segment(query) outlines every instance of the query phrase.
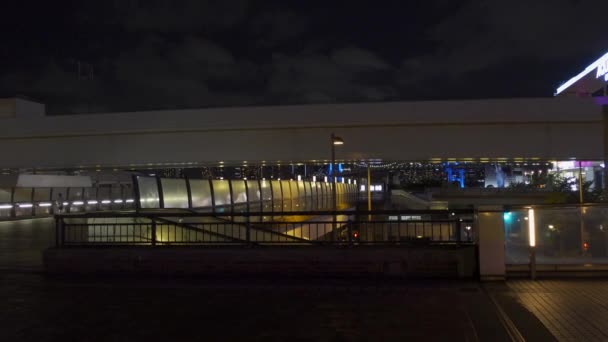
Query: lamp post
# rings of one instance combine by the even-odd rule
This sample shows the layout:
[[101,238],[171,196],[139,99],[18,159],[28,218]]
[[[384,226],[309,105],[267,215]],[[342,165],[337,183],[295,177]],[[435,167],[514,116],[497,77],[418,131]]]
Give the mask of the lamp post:
[[335,145],[343,145],[344,143],[343,139],[339,137],[332,133],[330,141],[331,147],[331,165],[332,173],[331,177],[332,195],[332,203],[333,217],[332,234],[333,240],[336,241],[337,215],[336,213],[337,209],[336,183],[335,170],[336,170],[335,163]]

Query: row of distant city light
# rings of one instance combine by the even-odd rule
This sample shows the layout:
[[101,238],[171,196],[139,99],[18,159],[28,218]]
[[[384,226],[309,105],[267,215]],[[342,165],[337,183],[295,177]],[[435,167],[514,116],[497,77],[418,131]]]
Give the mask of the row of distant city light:
[[[357,184],[357,181],[354,179],[347,179],[344,177],[335,177],[338,179],[342,178],[339,182],[338,180],[337,183],[350,184]],[[327,176],[324,176],[324,182],[328,184],[329,181]],[[302,177],[301,175],[297,175],[297,181],[302,181]],[[317,178],[316,176],[312,176],[312,182],[317,182]],[[219,180],[224,180],[224,177],[218,177]],[[266,181],[267,179],[262,177],[261,181]],[[247,180],[247,178],[245,177],[241,179],[243,180]],[[282,178],[278,178],[275,180],[280,181],[281,179]],[[155,174],[150,174],[150,176],[155,176]],[[294,181],[294,179],[289,179],[289,181]],[[275,179],[270,179],[273,180]]]
[[[86,205],[108,204],[112,204],[112,203],[116,204],[129,203],[133,203],[135,199],[128,199],[123,201],[122,199],[118,199],[114,200],[106,200],[98,201],[96,200],[86,201]],[[31,208],[35,205],[31,203],[20,203],[15,205],[19,208]],[[51,207],[53,203],[47,202],[42,202],[37,204],[38,207]],[[0,209],[11,209],[15,206],[12,204],[0,204]],[[85,201],[74,201],[70,205],[76,206],[80,206],[85,205]],[[71,202],[62,202],[63,206],[68,206]]]

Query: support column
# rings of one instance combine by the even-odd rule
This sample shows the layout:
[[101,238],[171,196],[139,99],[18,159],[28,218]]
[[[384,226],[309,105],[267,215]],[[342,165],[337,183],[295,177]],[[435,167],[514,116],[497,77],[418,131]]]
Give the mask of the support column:
[[483,281],[504,280],[506,275],[505,256],[505,246],[504,223],[503,215],[505,209],[501,206],[479,206],[477,209],[477,225],[478,245],[479,251],[478,256],[480,279]]

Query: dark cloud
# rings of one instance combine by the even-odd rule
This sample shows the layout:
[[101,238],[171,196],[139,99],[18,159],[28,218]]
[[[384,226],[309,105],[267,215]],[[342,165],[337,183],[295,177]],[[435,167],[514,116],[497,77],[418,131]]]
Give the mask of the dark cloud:
[[[385,6],[352,4],[346,7],[327,3],[235,0],[213,1],[160,1],[116,0],[117,1],[73,3],[70,7],[46,6],[40,12],[30,13],[26,5],[12,10],[16,17],[8,17],[4,27],[5,47],[0,54],[0,94],[20,93],[39,98],[55,113],[244,105],[372,101],[467,97],[548,96],[558,83],[576,73],[580,67],[602,54],[608,47],[603,28],[603,15],[608,12],[608,4],[589,0],[487,1],[463,1],[432,0],[421,3],[396,3]],[[20,25],[29,14],[33,26]]]
[[469,2],[437,25],[428,30],[428,36],[437,44],[434,53],[406,58],[402,63],[401,82],[403,86],[440,78],[449,83],[454,80],[462,84],[462,80],[481,72],[494,72],[493,69],[512,68],[521,61],[526,61],[528,65],[519,70],[511,69],[510,72],[520,74],[520,86],[526,82],[526,72],[535,67],[543,65],[547,67],[544,79],[547,83],[547,96],[560,79],[565,80],[579,71],[577,63],[586,60],[592,61],[600,56],[608,49],[608,40],[602,28],[604,15],[608,10],[608,2],[563,0],[509,1],[488,0]]

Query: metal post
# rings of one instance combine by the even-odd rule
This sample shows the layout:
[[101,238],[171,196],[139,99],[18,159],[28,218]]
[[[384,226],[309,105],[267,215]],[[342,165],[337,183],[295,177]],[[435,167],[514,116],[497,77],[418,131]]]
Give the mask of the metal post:
[[151,244],[152,246],[156,246],[157,239],[156,232],[156,223],[153,219],[152,221],[151,230]]
[[212,203],[212,212],[215,213],[216,211],[215,198],[215,194],[213,184],[213,182],[211,178],[208,179]]
[[352,222],[350,218],[349,218],[347,222],[347,227],[348,241],[349,245],[352,245],[353,243],[353,237],[352,226]]
[[582,170],[582,163],[583,162],[579,161],[579,199],[579,203],[583,204],[582,203],[584,202],[583,193],[583,189]]
[[[70,213],[70,199],[69,201],[70,196],[70,192],[71,188],[69,187],[67,187],[66,190],[66,196],[64,200],[64,201],[69,204],[65,205],[65,209],[64,209],[66,213]],[[63,206],[63,203],[62,204]]]
[[189,177],[186,176],[185,179],[186,187],[187,191],[188,203],[188,208],[192,209],[193,205],[192,202],[192,198],[191,187]]
[[31,194],[30,203],[32,204],[31,211],[31,216],[35,216],[35,209],[36,207],[34,202],[35,194],[35,187],[32,187]]
[[336,188],[335,165],[335,149],[334,140],[335,136],[333,132],[330,139],[331,151],[331,166],[332,172],[331,176],[332,192],[332,204],[333,216],[332,233],[332,237],[334,242],[336,241],[337,217],[337,207]]
[[246,218],[246,240],[249,245],[251,242],[251,229],[250,216],[248,211]]
[[16,207],[15,200],[15,187],[12,187],[11,190],[11,197],[10,201],[12,206],[10,212],[10,216],[11,218],[15,218],[16,216],[16,210],[15,205]]
[[585,256],[586,252],[584,248],[584,211],[583,204],[584,200],[583,195],[583,191],[582,168],[582,163],[580,160],[579,163],[579,217],[580,242],[581,255]]
[[[371,188],[371,168],[369,163],[368,162],[367,173],[367,198],[368,206],[367,208],[368,212],[372,212],[372,207]],[[371,214],[369,214],[368,217],[368,221],[371,221]]]
[[536,280],[536,247],[534,246],[530,246],[530,258],[529,256],[530,262],[530,276],[531,280]]
[[54,188],[51,187],[50,189],[49,196],[49,201],[51,204],[51,206],[49,208],[49,214],[54,215],[55,213],[55,206],[53,200],[53,194]]
[[154,178],[156,178],[157,188],[159,200],[159,208],[163,209],[164,207],[164,195],[161,177],[158,175]]
[[[133,174],[132,177],[133,191],[134,195],[135,207],[137,213],[141,208],[141,199],[139,185],[137,176]],[[102,198],[101,200],[99,197],[99,193],[98,191],[97,197],[98,203],[101,203]]]

